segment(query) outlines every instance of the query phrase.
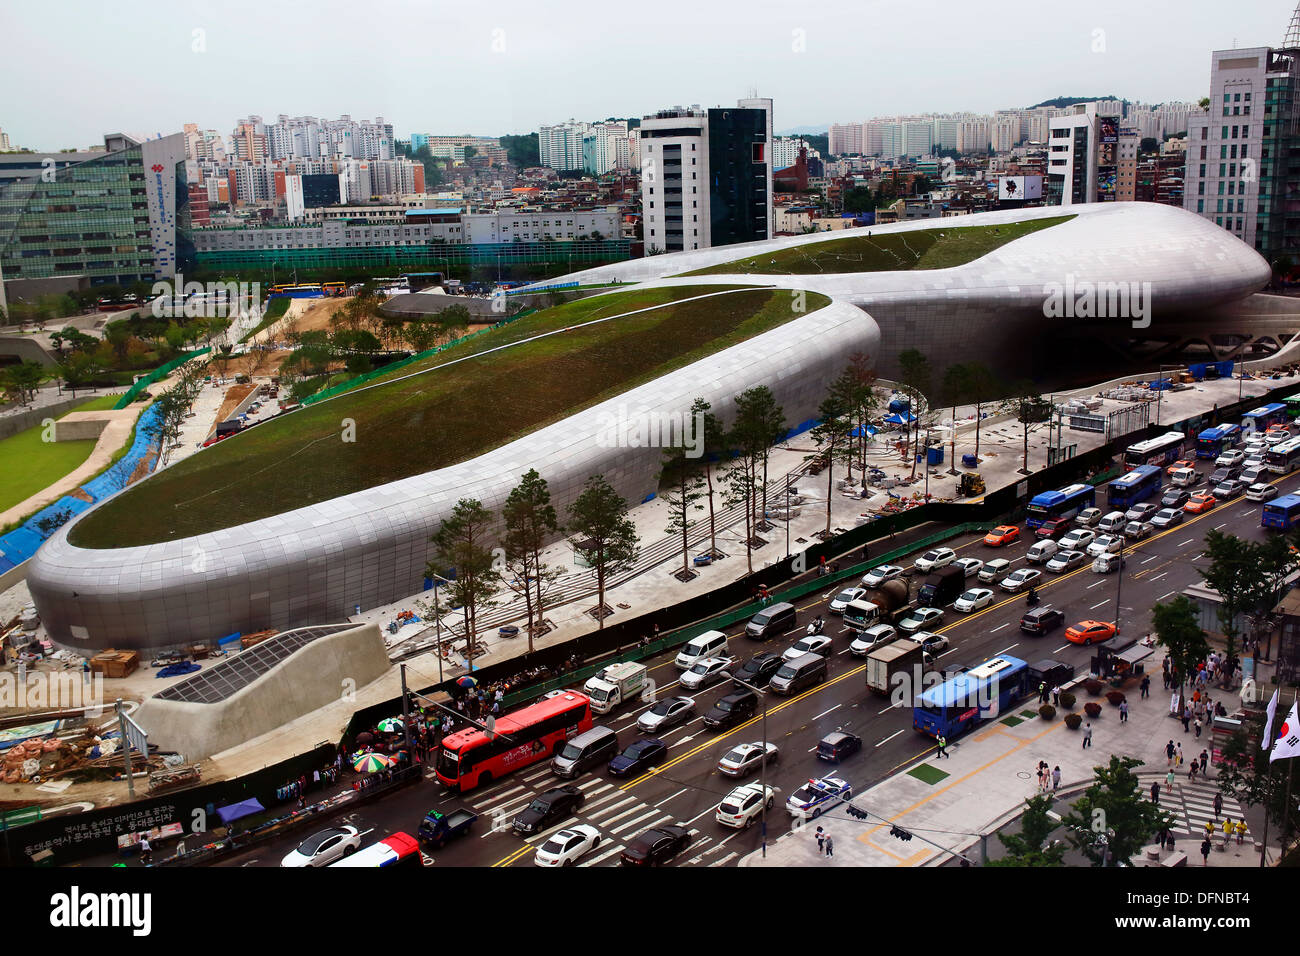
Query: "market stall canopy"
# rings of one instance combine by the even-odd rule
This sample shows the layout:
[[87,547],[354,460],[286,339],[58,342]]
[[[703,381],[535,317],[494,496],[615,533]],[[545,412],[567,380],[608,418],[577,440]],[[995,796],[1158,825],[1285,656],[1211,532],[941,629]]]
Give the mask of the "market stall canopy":
[[223,807],[218,808],[217,812],[222,822],[228,825],[234,821],[257,813],[264,812],[265,809],[255,797]]

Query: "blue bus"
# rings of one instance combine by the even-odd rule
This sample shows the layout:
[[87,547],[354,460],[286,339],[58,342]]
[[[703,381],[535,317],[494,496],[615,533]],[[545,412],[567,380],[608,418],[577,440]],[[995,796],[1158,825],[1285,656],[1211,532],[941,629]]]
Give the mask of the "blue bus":
[[1148,464],[1167,465],[1181,458],[1185,441],[1184,435],[1180,432],[1171,431],[1157,437],[1130,446],[1126,449],[1124,463],[1130,468]]
[[1027,509],[1028,515],[1026,523],[1029,528],[1037,528],[1046,521],[1056,518],[1072,518],[1082,510],[1095,505],[1095,487],[1085,484],[1074,484],[1056,491],[1048,491],[1035,496],[1030,502]]
[[1107,487],[1107,498],[1109,506],[1114,510],[1124,511],[1145,500],[1160,493],[1163,473],[1161,466],[1145,465],[1134,469],[1109,483]]
[[1270,403],[1254,409],[1243,414],[1241,424],[1246,433],[1264,433],[1271,425],[1287,423],[1287,408],[1285,403]]
[[1237,424],[1226,424],[1204,430],[1199,433],[1196,442],[1196,458],[1215,459],[1225,450],[1236,446],[1241,440],[1242,428]]
[[996,718],[1010,709],[1027,693],[1028,667],[1026,661],[1002,654],[917,695],[914,701],[913,724],[915,730],[933,737],[941,735],[950,740],[988,720]]
[[1300,495],[1290,494],[1278,498],[1265,504],[1262,512],[1261,525],[1266,528],[1283,531],[1292,530],[1300,521]]

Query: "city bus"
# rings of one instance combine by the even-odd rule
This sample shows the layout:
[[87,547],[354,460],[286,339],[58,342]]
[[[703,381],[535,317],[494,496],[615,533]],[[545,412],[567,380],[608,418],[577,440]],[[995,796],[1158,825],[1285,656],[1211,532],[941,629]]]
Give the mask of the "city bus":
[[1285,531],[1290,530],[1300,523],[1300,494],[1288,494],[1265,504],[1262,511],[1261,526],[1269,529]]
[[996,718],[1010,709],[1027,693],[1028,667],[1025,661],[1008,655],[1000,655],[915,696],[913,713],[913,730],[935,737],[941,735],[950,740],[988,720]]
[[347,286],[345,282],[338,281],[322,283],[322,291],[325,296],[342,296],[346,294]]
[[308,284],[275,285],[270,288],[268,298],[282,297],[295,298],[306,298],[321,297],[323,293],[321,284]]
[[1248,433],[1256,433],[1263,434],[1271,425],[1287,423],[1287,412],[1286,405],[1282,403],[1269,403],[1242,414],[1241,427]]
[[332,867],[358,867],[362,868],[393,867],[405,868],[422,866],[423,862],[417,839],[403,832],[397,832],[382,840],[328,865]]
[[1277,474],[1286,475],[1300,466],[1300,436],[1280,443],[1269,448],[1265,453],[1265,464],[1268,469]]
[[1112,510],[1124,511],[1136,504],[1160,493],[1162,485],[1163,469],[1155,465],[1144,465],[1136,468],[1108,483],[1107,488],[1107,501]]
[[1235,424],[1225,424],[1200,431],[1197,437],[1195,457],[1199,459],[1216,459],[1226,450],[1236,446],[1241,440],[1242,430],[1240,426]]
[[1037,528],[1046,521],[1056,518],[1072,518],[1084,509],[1095,505],[1095,487],[1085,484],[1074,484],[1058,490],[1040,493],[1031,500],[1027,508],[1028,515],[1026,523],[1029,528]]
[[1151,439],[1129,446],[1125,453],[1124,462],[1129,468],[1149,464],[1168,465],[1182,457],[1186,437],[1180,432],[1171,431]]
[[1283,401],[1286,406],[1288,417],[1293,420],[1300,416],[1300,395],[1286,398]]
[[447,788],[464,792],[534,763],[552,757],[566,740],[592,728],[590,700],[586,695],[572,691],[565,692],[496,719],[493,740],[482,730],[472,727],[452,734],[443,739],[437,760],[436,771],[438,778]]

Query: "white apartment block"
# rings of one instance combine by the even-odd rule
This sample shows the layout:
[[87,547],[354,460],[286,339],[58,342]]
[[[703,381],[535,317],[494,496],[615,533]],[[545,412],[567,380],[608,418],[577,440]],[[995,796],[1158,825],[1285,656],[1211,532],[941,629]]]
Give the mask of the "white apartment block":
[[710,244],[710,193],[708,183],[709,128],[707,112],[695,108],[666,110],[642,119],[640,145],[643,238],[646,250],[679,251],[707,248]]
[[820,157],[820,153],[809,145],[801,137],[775,137],[772,142],[772,169],[779,170],[792,166],[797,163],[799,151],[801,147],[805,149],[808,158]]
[[461,215],[465,242],[474,244],[553,240],[557,241],[591,239],[597,232],[605,239],[620,238],[620,214],[617,210],[557,211],[525,212],[501,211]]
[[828,138],[828,150],[832,155],[863,154],[863,123],[855,124],[830,124]]
[[993,150],[998,153],[1008,152],[1020,143],[1019,120],[1015,117],[998,116],[993,122],[991,143]]
[[962,153],[983,153],[988,151],[991,141],[990,124],[988,118],[962,120],[958,125],[957,150]]
[[542,126],[539,130],[539,162],[541,166],[561,171],[574,171],[583,169],[583,140],[589,129],[589,125],[572,120],[568,122],[552,126]]

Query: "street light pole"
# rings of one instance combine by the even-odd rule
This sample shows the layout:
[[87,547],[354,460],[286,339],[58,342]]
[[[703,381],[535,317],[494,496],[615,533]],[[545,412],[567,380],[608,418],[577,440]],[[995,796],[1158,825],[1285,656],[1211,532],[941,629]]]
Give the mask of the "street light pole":
[[766,768],[768,760],[766,724],[767,710],[766,693],[762,690],[723,671],[724,678],[730,678],[733,682],[753,691],[763,701],[763,708],[761,721],[762,727],[762,760],[760,766],[760,786],[763,799],[761,806],[761,856],[765,860],[767,845],[767,826],[766,815],[769,798],[766,783]]

